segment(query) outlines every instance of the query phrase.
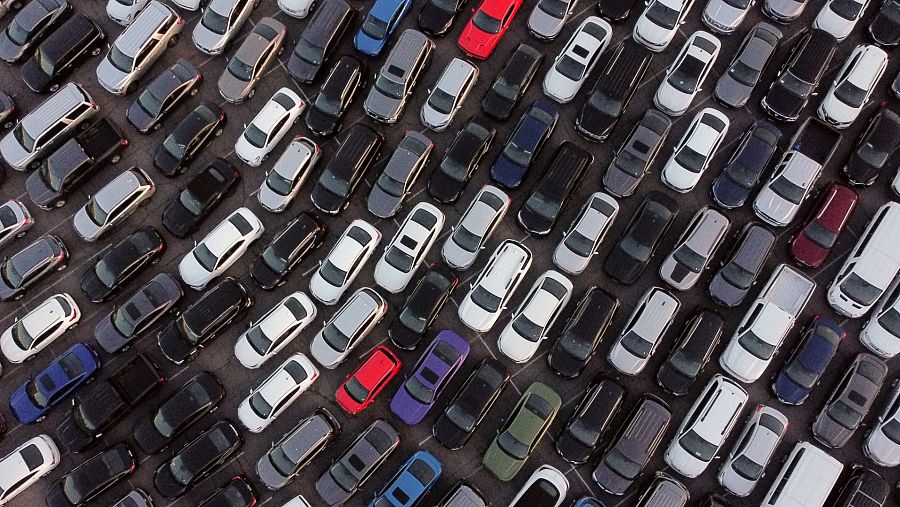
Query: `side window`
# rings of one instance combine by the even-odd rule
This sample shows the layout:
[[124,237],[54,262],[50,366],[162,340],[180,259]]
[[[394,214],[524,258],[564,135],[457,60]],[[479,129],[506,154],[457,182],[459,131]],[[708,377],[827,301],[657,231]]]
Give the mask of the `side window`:
[[218,264],[217,262],[217,267],[227,260],[232,256],[243,246],[244,242],[243,241],[239,241],[229,248],[220,258]]
[[136,191],[121,201],[108,215],[107,223],[110,223],[118,219],[120,214],[130,206],[137,198],[139,194]]
[[274,126],[270,132],[268,137],[270,141],[279,132],[280,132],[288,118],[288,116],[283,116]]
[[60,328],[61,324],[60,322],[57,322],[52,325],[48,327],[45,331],[35,338],[32,348],[39,345],[50,336],[56,332]]
[[158,39],[150,39],[141,49],[137,54],[135,58],[135,69],[140,68],[146,61],[149,57],[156,45],[160,43]]
[[258,76],[265,64],[269,59],[273,52],[275,46],[269,45],[263,52],[257,62],[257,64],[254,69],[254,76]]
[[753,325],[762,309],[763,305],[758,303],[753,309],[751,314],[744,325],[739,328],[737,332],[740,334],[746,331]]
[[48,129],[40,136],[35,144],[36,149],[37,149],[48,142],[53,139],[64,131],[66,127],[66,123],[58,122]]

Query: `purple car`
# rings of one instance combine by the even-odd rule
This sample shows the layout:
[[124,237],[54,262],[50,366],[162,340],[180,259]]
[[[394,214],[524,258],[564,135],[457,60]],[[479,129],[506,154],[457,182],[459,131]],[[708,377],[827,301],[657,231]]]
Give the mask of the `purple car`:
[[391,411],[406,424],[413,425],[419,423],[427,413],[440,393],[459,369],[471,349],[463,337],[450,330],[443,330],[436,336],[417,363],[412,373],[406,379],[391,401]]

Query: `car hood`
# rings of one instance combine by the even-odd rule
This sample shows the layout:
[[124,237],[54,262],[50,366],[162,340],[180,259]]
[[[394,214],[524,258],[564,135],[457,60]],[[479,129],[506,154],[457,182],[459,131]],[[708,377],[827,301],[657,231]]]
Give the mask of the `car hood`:
[[712,194],[714,199],[721,205],[729,209],[742,206],[751,192],[737,184],[723,173],[714,180],[712,187]]
[[36,59],[33,58],[26,61],[21,68],[21,73],[22,79],[27,86],[34,91],[39,93],[45,91],[53,77],[44,72],[40,67]]
[[321,66],[314,65],[306,61],[299,57],[294,53],[292,53],[287,64],[287,68],[290,74],[299,81],[306,83],[314,81],[320,70]]
[[133,427],[132,432],[135,441],[140,449],[147,454],[155,454],[161,451],[168,443],[157,431],[152,423],[151,415],[147,414],[136,421]]
[[120,350],[127,345],[129,340],[121,335],[112,323],[111,314],[103,317],[97,324],[94,330],[94,335],[99,345],[108,353],[114,353]]
[[210,54],[218,54],[222,52],[226,43],[229,39],[227,30],[225,35],[213,32],[200,22],[198,22],[195,27],[192,33],[192,40],[197,47]]
[[798,206],[784,199],[771,190],[767,187],[758,194],[753,206],[756,211],[762,216],[759,217],[776,225],[783,226],[788,224],[793,218],[797,210]]
[[267,455],[263,455],[257,462],[256,469],[257,474],[262,483],[269,489],[279,489],[287,484],[288,479],[275,469]]
[[541,9],[535,6],[530,15],[527,22],[527,26],[535,33],[543,37],[554,37],[559,33],[564,23],[564,20],[559,19],[548,14]]
[[35,154],[27,151],[21,146],[15,138],[12,132],[8,132],[0,141],[0,158],[13,169],[19,171],[24,171],[29,162],[31,161]]
[[715,20],[715,25],[721,25],[729,27],[734,27],[738,25],[745,15],[747,11],[729,5],[723,1],[718,1],[712,6],[708,5],[704,13],[708,19]]
[[367,200],[367,207],[371,213],[380,218],[388,218],[394,216],[400,208],[401,199],[388,194],[377,185],[373,185]]
[[23,55],[26,48],[18,45],[10,39],[5,30],[0,33],[0,59],[9,63],[14,63],[20,59]]
[[497,43],[500,34],[489,34],[484,32],[475,26],[473,22],[469,21],[465,27],[458,40],[458,44],[464,47],[466,52],[471,54],[477,57],[484,58],[490,54]]
[[250,83],[241,80],[235,77],[229,72],[226,70],[220,77],[217,84],[220,95],[228,101],[231,102],[239,102],[244,99],[249,91]]
[[54,202],[60,195],[49,187],[43,180],[37,170],[31,173],[26,180],[25,187],[30,199],[37,205],[42,208],[48,208],[52,206]]
[[601,460],[593,472],[592,477],[596,484],[603,490],[615,495],[623,495],[634,482],[620,476],[615,472],[606,466],[605,462]]
[[73,219],[73,225],[77,233],[83,238],[88,241],[92,241],[96,239],[101,228],[89,218],[85,207],[81,207]]
[[420,422],[424,417],[433,404],[424,405],[411,397],[407,392],[405,388],[401,385],[392,399],[390,405],[391,410],[400,420],[409,425],[414,425]]
[[182,205],[176,196],[166,207],[162,216],[162,222],[170,232],[177,237],[182,238],[186,237],[192,230],[198,218],[194,215]]
[[177,364],[181,364],[190,357],[194,349],[191,345],[184,340],[176,326],[176,321],[172,321],[158,334],[158,343],[161,350],[168,359]]
[[383,94],[373,86],[364,103],[364,109],[371,114],[379,118],[392,123],[396,121],[404,104],[403,100],[393,98]]
[[517,188],[523,181],[528,171],[528,167],[522,167],[514,162],[501,152],[497,157],[491,168],[490,174],[492,179],[499,183],[504,187],[512,189]]
[[502,481],[509,481],[513,479],[521,469],[524,463],[510,456],[501,450],[495,439],[485,453],[482,462],[485,468]]
[[103,60],[101,61],[96,70],[96,75],[99,83],[111,93],[121,93],[124,89],[124,84],[129,75],[119,70],[104,56]]
[[813,424],[812,429],[815,437],[822,443],[828,447],[833,448],[843,447],[854,433],[853,431],[846,428],[839,424],[830,417],[823,411],[819,415]]
[[738,108],[746,104],[752,89],[743,84],[736,81],[726,73],[722,75],[715,88],[715,97],[720,101],[731,107]]
[[154,151],[153,160],[153,164],[164,176],[175,176],[182,162],[161,145]]
[[315,107],[310,107],[307,112],[305,121],[309,130],[321,136],[328,136],[334,134],[337,126],[337,122],[335,118],[322,112]]
[[441,130],[447,127],[453,113],[449,114],[440,113],[431,107],[426,102],[421,111],[421,119],[423,123],[435,129]]
[[112,290],[103,283],[97,275],[95,270],[93,268],[89,268],[83,273],[81,280],[81,289],[89,298],[93,302],[97,303],[101,302],[111,294]]
[[173,499],[181,495],[186,489],[183,485],[176,480],[171,473],[168,466],[169,461],[166,461],[157,469],[154,475],[154,485],[158,492],[164,497],[171,499]]
[[179,264],[179,271],[182,281],[193,288],[202,288],[209,282],[212,277],[212,273],[208,272],[197,260],[193,253],[193,249],[184,256]]

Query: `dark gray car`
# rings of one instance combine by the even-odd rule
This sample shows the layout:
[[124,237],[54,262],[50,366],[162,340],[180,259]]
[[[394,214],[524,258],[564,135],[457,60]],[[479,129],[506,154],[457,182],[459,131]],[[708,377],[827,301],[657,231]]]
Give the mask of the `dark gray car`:
[[398,433],[392,425],[383,419],[378,419],[361,433],[348,449],[344,451],[320,477],[316,483],[315,488],[325,505],[333,506],[341,505],[350,499],[365,482],[399,445],[400,438]]
[[60,271],[66,267],[68,258],[68,252],[60,237],[53,235],[47,235],[38,239],[12,256],[5,259],[0,263],[0,301],[7,301],[23,297],[25,290],[54,270]]
[[258,461],[256,467],[257,474],[265,486],[273,490],[277,490],[287,485],[299,472],[306,465],[324,449],[332,443],[340,432],[340,425],[333,415],[323,408],[319,408],[311,415],[303,419],[277,442]]
[[883,361],[869,353],[858,354],[812,425],[813,434],[819,442],[830,448],[841,448],[848,442],[862,422],[872,405],[888,373],[888,369]]
[[383,171],[378,177],[369,194],[367,204],[369,211],[379,218],[389,218],[394,216],[399,210],[405,198],[411,190],[434,148],[434,144],[427,136],[412,130],[407,132],[388,161]]
[[[30,50],[41,42],[63,22],[72,11],[72,7],[68,0],[32,0],[16,15],[4,31],[0,32],[0,59],[8,63],[18,63],[31,54]],[[6,73],[12,72],[6,68]]]
[[286,27],[280,22],[270,17],[260,19],[229,61],[218,82],[218,89],[221,96],[230,103],[239,103],[252,98],[255,94],[257,84],[269,67],[283,51],[284,40],[287,34]]
[[658,472],[653,481],[643,493],[638,501],[637,507],[682,507],[686,506],[689,499],[689,493],[683,484],[674,478],[662,472]]
[[99,345],[108,353],[115,353],[125,350],[141,334],[146,331],[156,322],[168,312],[173,312],[177,311],[176,305],[183,295],[183,290],[176,277],[167,273],[159,273],[149,282],[133,294],[130,298],[120,305],[115,307],[108,315],[99,321],[94,330],[94,335]]
[[176,63],[164,71],[146,86],[126,111],[126,118],[138,131],[144,134],[157,130],[161,125],[161,120],[172,110],[186,98],[194,95],[198,92],[202,77],[198,69],[189,61],[185,59],[179,59]]
[[709,293],[712,299],[719,304],[726,307],[734,307],[741,303],[754,283],[771,251],[776,238],[772,232],[760,224],[750,223],[742,231],[740,237],[733,250],[712,279],[709,286]]
[[782,32],[769,23],[759,22],[748,33],[727,70],[720,76],[714,91],[715,98],[724,105],[735,108],[743,107],[748,100],[762,73],[774,54],[782,37]]
[[617,197],[626,197],[632,195],[643,177],[646,173],[660,149],[672,125],[672,121],[664,114],[651,108],[645,114],[629,135],[610,163],[603,177],[602,182],[607,192]]

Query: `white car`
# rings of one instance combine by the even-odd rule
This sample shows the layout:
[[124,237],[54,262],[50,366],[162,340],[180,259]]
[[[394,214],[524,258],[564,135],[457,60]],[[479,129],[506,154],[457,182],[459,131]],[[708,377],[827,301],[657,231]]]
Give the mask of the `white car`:
[[420,202],[410,210],[395,235],[385,248],[384,253],[376,264],[374,271],[374,279],[377,284],[392,293],[398,293],[404,290],[411,280],[420,264],[431,248],[442,230],[445,219],[444,214],[436,207],[426,202]]
[[661,171],[662,182],[677,192],[685,193],[691,191],[698,183],[724,139],[730,125],[729,119],[721,112],[713,108],[705,108],[696,115],[678,143]]
[[721,374],[716,374],[710,380],[683,419],[681,424],[664,455],[664,461],[677,472],[688,478],[695,478],[703,472],[718,452],[720,447],[731,431],[748,399],[748,394],[738,383]]
[[270,153],[298,119],[305,109],[306,105],[299,95],[285,86],[277,91],[261,109],[239,137],[235,144],[235,154],[247,164],[256,167],[269,157]]
[[215,278],[223,273],[245,253],[250,245],[264,233],[264,227],[262,223],[251,210],[245,207],[239,207],[211,231],[184,256],[179,264],[179,273],[183,282],[196,290],[202,290]]
[[311,504],[301,495],[291,498],[282,505],[282,507],[311,507]]
[[476,66],[460,58],[453,58],[447,65],[438,79],[421,109],[420,118],[423,125],[437,132],[444,131],[452,122],[456,113],[461,107],[477,80],[479,72]]
[[352,283],[381,240],[381,233],[372,225],[361,219],[355,219],[345,230],[311,277],[309,289],[313,297],[327,305],[336,304],[345,291]]
[[76,327],[81,316],[81,312],[76,302],[68,293],[61,293],[50,297],[20,319],[17,317],[14,324],[7,328],[0,337],[0,349],[10,363],[21,363],[30,359],[68,330]]
[[449,234],[442,247],[441,254],[444,261],[452,268],[459,271],[463,271],[470,268],[490,237],[505,215],[510,205],[510,199],[506,193],[493,185],[485,185],[473,199]]
[[592,257],[598,253],[598,248],[606,234],[615,220],[619,211],[619,204],[614,198],[603,192],[595,192],[589,196],[581,210],[561,239],[554,251],[552,259],[555,265],[569,274],[578,275],[586,269]]
[[900,354],[900,276],[897,276],[885,292],[885,294],[876,305],[870,318],[859,334],[859,339],[861,343],[874,353],[882,358],[889,359]]
[[260,0],[210,0],[204,9],[199,21],[195,26],[192,35],[193,44],[202,52],[211,55],[223,54],[250,16],[250,15]]
[[720,357],[719,363],[725,371],[746,383],[752,383],[760,377],[771,362],[775,353],[794,324],[795,317],[776,305],[757,300],[749,309]]
[[870,0],[828,0],[822,7],[812,24],[813,28],[824,30],[834,36],[839,42],[844,40],[853,30],[856,24],[863,14]]
[[258,368],[269,359],[277,354],[303,331],[317,317],[317,308],[309,297],[302,292],[298,291],[287,296],[267,312],[236,340],[234,350],[235,356],[244,367],[252,369]]
[[572,283],[562,274],[549,269],[535,281],[531,289],[500,334],[497,341],[499,351],[515,362],[522,363],[529,361],[537,351],[542,341],[547,338],[547,334],[559,315],[570,299],[573,289]]
[[319,373],[317,369],[309,359],[303,354],[298,352],[292,355],[242,401],[237,410],[238,419],[246,429],[253,433],[258,433],[262,431],[269,425],[301,395],[311,386],[318,377]]
[[650,0],[638,19],[633,30],[633,38],[654,52],[662,52],[672,40],[680,27],[685,21],[687,15],[695,0]]
[[539,39],[546,40],[552,40],[556,38],[575,10],[578,0],[538,0],[535,5],[530,14],[527,22],[527,26],[531,34]]
[[579,26],[572,35],[566,45],[556,57],[551,67],[544,76],[543,87],[544,94],[555,101],[562,103],[568,103],[574,98],[594,68],[602,53],[608,45],[612,35],[612,29],[608,22],[596,16],[588,16]]
[[321,157],[321,148],[309,138],[299,136],[294,138],[267,174],[260,187],[257,197],[261,206],[270,212],[277,213],[283,212],[297,196],[300,190]]
[[721,47],[720,41],[714,36],[704,31],[696,31],[688,38],[678,55],[668,69],[665,77],[654,95],[654,103],[657,108],[670,116],[681,116],[687,111],[699,91],[712,68],[716,60]]
[[109,18],[120,25],[126,26],[130,25],[139,12],[149,3],[149,0],[108,0],[106,7],[106,12]]
[[59,463],[61,458],[60,452],[52,438],[45,434],[41,434],[24,442],[0,460],[0,505],[6,505],[16,496],[38,480],[52,471]]
[[719,483],[730,493],[739,497],[745,497],[749,495],[762,477],[775,451],[788,429],[789,421],[782,413],[775,409],[764,405],[758,405],[743,429],[728,457],[723,463],[718,476]]
[[316,0],[277,0],[277,4],[281,11],[290,16],[302,19],[308,15],[315,5]]
[[673,288],[680,291],[689,290],[697,283],[726,234],[730,226],[730,220],[717,210],[707,207],[702,207],[696,214],[686,228],[670,254],[665,258],[659,270],[660,278]]
[[876,86],[882,77],[886,69],[888,61],[888,55],[884,50],[874,45],[859,45],[852,52],[838,72],[830,88],[817,109],[817,114],[819,118],[837,128],[846,128],[858,117],[861,111],[869,101]]
[[529,249],[515,240],[507,239],[498,246],[475,282],[471,284],[470,289],[458,307],[458,316],[462,323],[478,332],[488,332],[496,322],[531,265],[533,257]]
[[355,348],[383,318],[387,310],[387,304],[378,292],[368,287],[364,287],[356,291],[313,338],[310,344],[310,353],[315,360],[325,368],[333,369],[340,365]]
[[714,32],[722,34],[729,34],[735,32],[738,27],[742,22],[746,15],[755,3],[755,0],[708,0],[701,18],[703,23]]
[[673,321],[675,315],[680,307],[680,301],[661,287],[651,287],[640,299],[620,334],[609,351],[607,358],[611,365],[621,372],[627,375],[637,375],[643,370]]
[[510,503],[508,507],[531,507],[538,504],[531,503],[536,496],[542,500],[541,507],[560,507],[566,499],[569,488],[569,483],[565,475],[553,466],[547,465],[542,465],[536,469],[523,485]]
[[882,411],[872,425],[863,445],[863,451],[865,456],[881,467],[895,467],[900,466],[900,419],[900,379],[896,379],[891,384],[892,388],[890,394],[886,400]]
[[771,177],[762,187],[753,202],[753,208],[756,215],[765,222],[776,227],[785,227],[795,218],[803,201],[809,197],[812,188],[822,171],[822,166],[815,161],[796,151],[787,151],[774,170]]
[[204,0],[171,0],[171,2],[180,8],[185,10],[194,11],[199,10],[205,2]]
[[109,182],[95,194],[91,196],[83,207],[77,211],[73,218],[73,226],[76,232],[85,241],[92,242],[98,239],[127,218],[154,195],[156,188],[155,184],[143,170],[137,167],[132,168],[122,172],[115,178]]

